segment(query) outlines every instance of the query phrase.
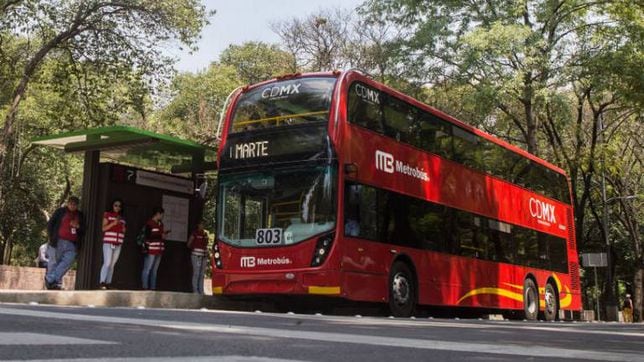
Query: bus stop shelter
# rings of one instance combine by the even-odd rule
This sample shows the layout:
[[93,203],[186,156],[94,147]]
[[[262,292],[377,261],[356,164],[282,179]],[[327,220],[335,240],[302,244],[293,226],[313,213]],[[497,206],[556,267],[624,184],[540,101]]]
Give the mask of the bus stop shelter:
[[[124,215],[128,228],[120,259],[114,275],[118,289],[139,289],[141,255],[133,239],[149,217],[153,206],[166,206],[166,216],[171,215],[173,219],[164,221],[175,229],[169,236],[166,250],[159,273],[159,287],[164,290],[189,291],[190,261],[185,242],[191,229],[202,216],[204,204],[204,173],[215,169],[215,150],[190,141],[126,126],[112,126],[75,131],[41,137],[33,140],[34,144],[56,148],[68,153],[82,153],[84,157],[83,177],[80,208],[85,216],[86,229],[83,245],[78,254],[77,265],[76,289],[95,289],[98,285],[98,277],[102,261],[102,214],[110,205],[113,198],[122,198],[125,204]],[[163,272],[164,258],[167,271]]]

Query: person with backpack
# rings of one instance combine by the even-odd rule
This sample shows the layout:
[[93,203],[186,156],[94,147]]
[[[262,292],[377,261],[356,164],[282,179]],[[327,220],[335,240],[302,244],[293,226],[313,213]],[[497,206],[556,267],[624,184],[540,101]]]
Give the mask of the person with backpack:
[[103,265],[100,272],[99,289],[110,289],[114,268],[120,254],[126,231],[126,223],[122,216],[123,201],[117,198],[112,201],[110,209],[105,212],[103,216],[102,226],[103,236]]
[[56,210],[48,222],[47,226],[47,230],[49,238],[49,247],[47,253],[49,260],[47,266],[47,270],[44,279],[46,289],[62,289],[62,280],[64,276],[71,267],[81,246],[84,230],[84,225],[83,214],[78,210],[79,198],[74,196],[68,198],[65,206]]
[[164,230],[164,226],[162,220],[164,213],[164,209],[160,207],[154,207],[151,219],[147,222],[145,226],[143,247],[145,255],[143,268],[141,277],[142,279],[142,288],[145,290],[156,290],[156,285],[157,272],[161,259],[162,255],[165,249],[165,237],[171,230]]
[[191,249],[192,275],[192,287],[193,293],[200,294],[204,294],[203,286],[205,269],[208,263],[207,253],[208,235],[206,231],[205,232],[203,221],[199,221],[196,229],[190,236],[186,245]]

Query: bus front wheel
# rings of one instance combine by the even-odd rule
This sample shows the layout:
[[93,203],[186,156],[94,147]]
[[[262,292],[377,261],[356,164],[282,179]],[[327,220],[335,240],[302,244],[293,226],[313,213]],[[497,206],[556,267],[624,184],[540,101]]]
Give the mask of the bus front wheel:
[[524,280],[523,295],[524,314],[526,320],[536,320],[538,315],[539,309],[539,305],[538,290],[533,280],[529,278]]
[[547,321],[556,321],[558,314],[559,307],[558,309],[557,295],[556,290],[554,286],[551,282],[547,282],[545,289],[544,298],[545,305],[544,316]]
[[398,317],[409,317],[413,315],[416,305],[416,288],[414,276],[407,264],[399,261],[393,264],[390,274],[389,281],[389,309],[393,316]]

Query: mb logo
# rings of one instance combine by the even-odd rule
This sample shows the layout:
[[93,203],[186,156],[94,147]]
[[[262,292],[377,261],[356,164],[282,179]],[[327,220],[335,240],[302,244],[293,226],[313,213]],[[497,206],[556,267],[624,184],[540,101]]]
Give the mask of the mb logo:
[[394,160],[393,155],[382,151],[376,150],[375,157],[376,169],[389,173],[394,173]]
[[256,258],[252,256],[249,256],[245,257],[241,257],[240,260],[240,266],[243,268],[251,268],[255,267],[256,263]]

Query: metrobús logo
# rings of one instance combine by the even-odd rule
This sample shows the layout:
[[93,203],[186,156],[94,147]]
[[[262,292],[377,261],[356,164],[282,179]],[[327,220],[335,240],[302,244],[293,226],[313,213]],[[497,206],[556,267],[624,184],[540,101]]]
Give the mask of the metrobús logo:
[[240,268],[253,268],[257,266],[271,266],[288,265],[292,264],[292,260],[287,257],[268,258],[264,258],[251,256],[240,257]]
[[387,153],[376,149],[375,156],[376,169],[392,174],[396,172],[405,175],[419,179],[426,182],[430,180],[428,172],[421,168],[410,166],[410,165],[399,160],[395,160],[392,154]]
[[529,210],[532,217],[537,218],[537,223],[547,226],[557,223],[555,213],[555,206],[547,202],[535,199],[536,198],[529,198]]

